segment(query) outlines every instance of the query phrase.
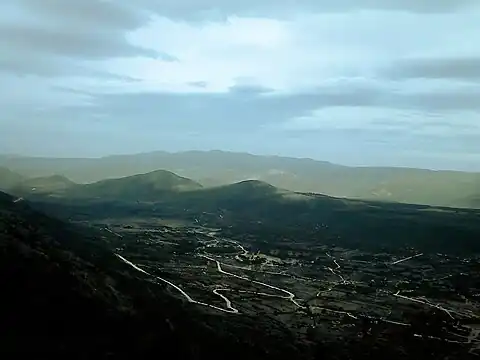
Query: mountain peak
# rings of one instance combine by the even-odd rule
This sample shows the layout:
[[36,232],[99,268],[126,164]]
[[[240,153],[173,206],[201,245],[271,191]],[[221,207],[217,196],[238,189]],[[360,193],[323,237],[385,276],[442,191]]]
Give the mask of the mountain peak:
[[103,180],[98,182],[84,185],[80,185],[73,188],[69,195],[78,196],[85,198],[112,198],[126,200],[154,201],[172,193],[177,192],[189,191],[201,189],[202,185],[190,179],[178,175],[169,171],[160,169],[151,172],[114,179]]
[[232,185],[235,186],[248,188],[265,189],[274,190],[278,189],[274,186],[264,181],[256,179],[248,179],[250,180],[245,180],[238,182]]

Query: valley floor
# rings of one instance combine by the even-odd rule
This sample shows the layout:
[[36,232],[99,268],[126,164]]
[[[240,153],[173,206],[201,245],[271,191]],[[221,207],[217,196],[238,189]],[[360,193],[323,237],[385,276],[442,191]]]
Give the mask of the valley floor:
[[302,240],[283,238],[273,243],[262,241],[262,234],[238,232],[231,228],[217,229],[183,221],[165,221],[132,218],[128,220],[102,220],[89,223],[115,239],[114,251],[119,262],[123,262],[130,271],[167,289],[172,295],[208,312],[220,313],[234,321],[240,316],[257,316],[281,323],[305,341],[325,344],[343,342],[356,346],[364,346],[387,351],[391,347],[408,354],[428,354],[434,358],[442,358],[448,355],[457,358],[480,356],[480,255],[456,256],[439,253],[424,253],[411,247],[379,252],[345,248],[333,245],[326,245],[314,239]]

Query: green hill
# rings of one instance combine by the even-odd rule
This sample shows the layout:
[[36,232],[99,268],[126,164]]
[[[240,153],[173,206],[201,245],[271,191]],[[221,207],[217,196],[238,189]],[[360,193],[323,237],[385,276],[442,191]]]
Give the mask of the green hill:
[[29,194],[44,193],[52,193],[62,192],[71,187],[75,186],[76,184],[67,178],[63,176],[59,175],[54,175],[50,176],[26,179],[20,182],[15,186],[10,189],[10,192],[21,195]]
[[260,156],[243,153],[237,153],[218,151],[188,151],[178,153],[158,152],[129,155],[119,155],[93,159],[34,158],[26,157],[0,157],[0,164],[28,177],[43,176],[60,173],[79,183],[83,183],[128,176],[164,169],[194,180],[206,187],[225,185],[251,179],[257,179],[271,184],[277,187],[293,191],[322,193],[330,196],[442,206],[463,207],[478,206],[476,201],[468,200],[473,196],[477,196],[480,191],[480,173],[473,173],[453,171],[440,171],[406,168],[380,167],[348,167],[322,161],[274,156]]
[[20,183],[24,178],[24,177],[4,167],[0,167],[0,190],[7,190]]
[[243,199],[250,198],[261,198],[275,195],[281,191],[274,186],[263,181],[257,180],[245,180],[237,183],[204,189],[199,195],[204,197],[225,198],[231,198],[235,199],[239,197]]
[[[413,246],[426,252],[437,252],[441,251],[463,253],[480,250],[478,235],[480,231],[480,212],[475,210],[361,200],[336,198],[318,194],[294,192],[277,188],[270,184],[257,180],[252,180],[211,188],[202,188],[196,183],[186,191],[172,191],[172,186],[161,187],[158,191],[152,190],[152,186],[142,186],[144,175],[116,180],[108,180],[71,189],[85,191],[82,198],[76,193],[72,196],[68,192],[60,198],[40,197],[35,199],[41,208],[58,216],[87,219],[107,217],[127,218],[136,217],[181,219],[220,228],[234,227],[241,231],[260,231],[265,233],[265,239],[277,236],[291,236],[299,239],[309,234],[313,236],[321,229],[325,241],[339,243],[351,248],[363,248],[378,251],[382,248],[393,247]],[[146,179],[158,177],[147,173]],[[183,183],[192,184],[188,179],[181,179]],[[167,172],[172,179],[178,178]]]
[[182,216],[182,209],[188,209],[191,218],[214,227],[232,226],[247,233],[250,229],[265,232],[265,241],[275,241],[275,236],[290,236],[299,240],[306,236],[318,236],[317,230],[327,223],[329,229],[322,229],[321,233],[327,243],[336,243],[351,248],[368,249],[378,251],[383,248],[395,248],[412,246],[427,252],[467,253],[480,251],[480,243],[477,238],[480,233],[480,212],[475,210],[433,207],[429,206],[342,199],[315,194],[289,192],[267,188],[269,191],[254,192],[240,183],[228,186],[204,190],[181,195],[174,199],[165,201],[161,204],[171,212],[176,211],[177,216]]
[[163,170],[158,170],[153,172],[116,179],[109,179],[90,184],[79,185],[70,188],[65,192],[65,196],[71,198],[87,198],[124,200],[153,201],[174,193],[197,190],[203,188],[200,184],[192,180],[177,175],[171,172]]

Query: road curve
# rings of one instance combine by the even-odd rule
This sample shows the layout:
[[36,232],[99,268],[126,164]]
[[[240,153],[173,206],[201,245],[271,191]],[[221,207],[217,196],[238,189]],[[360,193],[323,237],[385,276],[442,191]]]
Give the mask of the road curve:
[[233,312],[238,313],[238,310],[232,306],[231,301],[225,296],[219,293],[221,291],[228,291],[231,289],[225,288],[220,288],[218,289],[214,289],[213,292],[216,295],[220,297],[225,301],[226,305],[227,308]]
[[202,306],[208,307],[216,310],[232,314],[238,314],[239,312],[238,310],[232,307],[230,301],[224,296],[220,294],[215,293],[215,289],[214,292],[215,294],[221,297],[225,300],[227,305],[227,309],[221,308],[214,305],[209,304],[195,300],[191,297],[182,289],[178,286],[171,282],[167,280],[152,274],[142,269],[122,256],[115,253],[115,254],[119,259],[133,268],[138,271],[150,276],[154,277],[172,287],[182,294],[186,299],[190,303],[196,304]]
[[295,305],[300,308],[305,308],[305,306],[299,304],[295,299],[295,294],[287,290],[268,284],[254,280],[231,273],[224,271],[221,266],[221,263],[217,260],[205,255],[199,255],[199,256],[216,263],[217,269],[220,273],[240,279],[246,281],[260,285],[286,294],[286,296],[282,296],[278,295],[277,297],[291,301]]

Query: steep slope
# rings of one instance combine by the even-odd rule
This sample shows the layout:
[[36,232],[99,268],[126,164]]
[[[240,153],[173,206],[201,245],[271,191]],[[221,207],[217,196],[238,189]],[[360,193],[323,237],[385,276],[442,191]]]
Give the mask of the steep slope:
[[[88,261],[77,256],[72,250],[76,249],[81,253],[91,253],[90,257],[103,256],[108,253],[88,235],[82,236],[78,230],[31,210],[24,202],[14,203],[11,197],[1,193],[0,206],[0,279],[2,291],[3,305],[0,309],[2,321],[2,346],[0,352],[11,355],[30,351],[37,354],[44,352],[53,353],[66,351],[72,355],[76,349],[79,353],[79,357],[89,354],[96,347],[108,347],[106,338],[100,339],[95,346],[93,335],[111,328],[107,323],[118,324],[122,317],[120,310],[122,302],[108,286],[109,279],[104,272],[100,272]],[[80,334],[78,329],[90,326],[93,334],[85,334],[83,345],[72,337]],[[109,317],[107,308],[118,314]],[[93,329],[91,325],[94,320],[96,325]]]
[[6,190],[11,188],[21,182],[24,178],[20,175],[12,171],[7,168],[3,167],[0,166],[0,190]]
[[60,159],[48,158],[0,157],[0,164],[29,176],[41,176],[61,173],[77,182],[90,182],[164,169],[197,181],[207,187],[229,184],[250,179],[257,179],[281,188],[294,191],[322,193],[332,196],[445,206],[470,207],[472,203],[467,199],[480,191],[480,174],[450,171],[435,171],[419,169],[378,167],[347,167],[321,161],[274,156],[260,156],[248,154],[217,151],[189,151],[179,153],[157,152],[132,155],[122,155],[93,159]]
[[174,193],[201,189],[203,187],[194,181],[164,170],[158,170],[153,172],[116,179],[105,180],[90,184],[80,185],[68,189],[65,193],[66,196],[72,198],[91,198],[104,199],[125,200],[154,201]]
[[109,239],[103,239],[93,230],[73,226],[48,217],[31,209],[25,202],[16,202],[9,196],[0,192],[0,282],[2,297],[0,336],[2,340],[0,356],[41,355],[60,355],[70,359],[101,358],[125,359],[145,357],[164,353],[175,359],[246,358],[251,359],[304,358],[295,340],[282,327],[265,319],[254,319],[247,317],[238,317],[233,321],[228,321],[221,315],[203,313],[168,295],[162,286],[146,280],[111,254]]

